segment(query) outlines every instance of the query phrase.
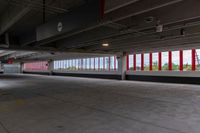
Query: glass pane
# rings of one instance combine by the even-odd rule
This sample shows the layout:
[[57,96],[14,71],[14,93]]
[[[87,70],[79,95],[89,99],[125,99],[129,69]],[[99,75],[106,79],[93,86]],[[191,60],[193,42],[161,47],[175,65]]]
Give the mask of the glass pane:
[[168,56],[168,52],[162,52],[162,70],[164,71],[168,70],[168,59],[169,61]]
[[183,70],[186,71],[190,71],[192,67],[192,63],[191,65],[192,61],[192,58],[191,53],[192,55],[191,50],[184,50],[183,53]]
[[100,70],[103,70],[103,57],[100,57]]
[[94,70],[94,58],[90,58],[91,62],[90,70]]
[[115,58],[116,66],[116,70],[118,70],[118,61],[116,56]]
[[149,53],[145,53],[144,56],[144,71],[149,71],[149,59],[150,61],[149,57]]
[[71,69],[76,70],[76,63],[74,58],[73,61],[73,68]]
[[84,71],[86,69],[85,65],[86,67],[86,59],[83,59],[83,64],[82,67]]
[[78,70],[82,69],[81,68],[81,59],[78,59]]
[[68,60],[70,61],[70,65],[69,70],[72,70],[72,60]]
[[67,62],[67,70],[69,70],[70,64],[68,59]]
[[141,54],[136,54],[136,70],[139,71],[141,70]]
[[90,68],[90,61],[88,57],[86,60],[87,64],[86,62],[86,69],[89,70]]
[[129,70],[133,70],[133,55],[129,55]]
[[197,49],[196,52],[196,70],[199,71],[200,71],[200,49]]
[[110,59],[110,70],[114,70],[114,56],[111,56]]
[[109,57],[105,57],[105,70],[109,70]]
[[100,58],[96,57],[95,60],[95,70],[98,70],[98,65],[99,67],[98,62],[99,62],[98,59]]
[[154,71],[158,71],[158,53],[152,53],[152,70]]
[[175,71],[179,71],[180,59],[180,52],[178,51],[173,51],[172,54],[172,70]]

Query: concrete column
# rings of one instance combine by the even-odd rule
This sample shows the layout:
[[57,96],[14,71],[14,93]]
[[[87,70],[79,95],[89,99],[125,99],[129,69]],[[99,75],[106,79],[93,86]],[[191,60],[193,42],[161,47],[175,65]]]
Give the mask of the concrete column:
[[54,60],[49,60],[48,63],[49,66],[48,67],[49,75],[52,75],[53,73],[54,68],[53,61]]
[[124,80],[126,80],[126,70],[127,62],[126,57],[126,53],[124,53],[122,54],[117,56],[118,64],[118,70],[121,75],[121,79]]
[[20,62],[20,73],[23,73],[24,67],[24,63],[22,62]]

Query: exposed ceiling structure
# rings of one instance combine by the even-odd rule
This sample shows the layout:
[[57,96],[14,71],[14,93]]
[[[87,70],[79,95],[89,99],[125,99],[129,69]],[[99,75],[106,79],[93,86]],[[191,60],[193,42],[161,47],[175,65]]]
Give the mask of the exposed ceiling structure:
[[[108,54],[126,52],[135,52],[158,51],[173,50],[182,48],[183,49],[190,47],[198,48],[200,40],[200,0],[66,0],[0,0],[0,47],[3,49],[7,49],[12,51],[19,50],[27,50],[33,52],[26,54],[38,58],[44,56],[44,52],[51,56],[53,51],[55,53],[64,52],[69,53],[73,52],[80,53],[104,53]],[[102,43],[108,43],[109,47],[102,47]],[[25,56],[17,56],[23,58],[29,58]],[[33,55],[34,52],[39,53]],[[11,57],[15,55],[12,53]]]

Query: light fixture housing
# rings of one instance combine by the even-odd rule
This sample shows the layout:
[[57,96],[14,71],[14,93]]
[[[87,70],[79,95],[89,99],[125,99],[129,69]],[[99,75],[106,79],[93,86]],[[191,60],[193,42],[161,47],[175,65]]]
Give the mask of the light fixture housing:
[[103,48],[104,47],[108,47],[109,45],[109,43],[102,43]]

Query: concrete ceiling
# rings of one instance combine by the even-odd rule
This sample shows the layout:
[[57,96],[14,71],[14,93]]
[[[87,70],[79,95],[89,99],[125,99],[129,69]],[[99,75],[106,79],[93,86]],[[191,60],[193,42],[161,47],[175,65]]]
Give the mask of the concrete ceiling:
[[[99,16],[99,22],[92,24],[87,24],[72,31],[60,34],[47,39],[38,41],[36,34],[36,28],[44,24],[43,19],[43,9],[42,0],[30,1],[32,0],[20,0],[17,4],[16,0],[8,0],[10,1],[0,0],[0,14],[2,14],[0,18],[0,32],[1,38],[4,38],[6,33],[9,34],[9,44],[7,47],[2,47],[2,49],[17,50],[42,51],[66,52],[91,53],[102,53],[107,54],[127,52],[135,52],[158,51],[193,48],[199,48],[200,36],[199,38],[200,30],[200,0],[104,0],[106,1],[100,0],[99,10],[104,9],[104,17]],[[73,11],[86,5],[88,1],[84,0],[46,0],[46,4],[45,23],[51,22],[61,16],[64,16],[74,12]],[[163,26],[163,32],[156,32],[156,28],[159,24]],[[103,42],[110,43],[109,47],[101,47]],[[5,43],[4,46],[8,41],[2,41],[1,44]],[[24,4],[20,6],[19,2],[24,2]],[[86,18],[88,17],[83,15],[82,18]],[[101,4],[105,2],[105,7]],[[71,23],[76,23],[71,20]]]

